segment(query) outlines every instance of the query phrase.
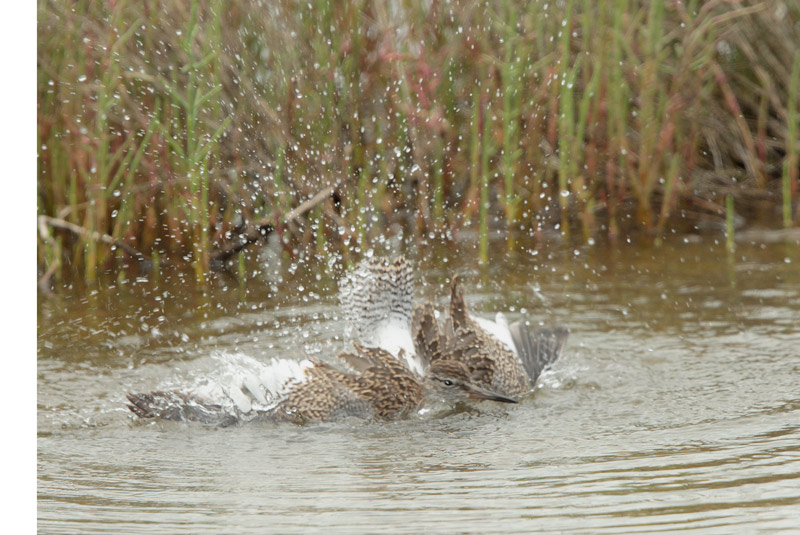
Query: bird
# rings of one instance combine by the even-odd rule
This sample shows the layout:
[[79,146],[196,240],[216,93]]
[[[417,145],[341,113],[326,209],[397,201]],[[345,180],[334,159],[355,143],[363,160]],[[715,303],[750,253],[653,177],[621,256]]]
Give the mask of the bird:
[[[495,322],[468,314],[460,275],[456,275],[451,278],[449,316],[441,329],[438,323],[431,302],[415,307],[412,324],[417,353],[428,353],[433,360],[439,358],[440,348],[449,347],[447,359],[463,363],[468,369],[474,382],[485,388],[504,396],[518,398],[532,391],[542,372],[555,362],[562,352],[570,331],[564,327],[532,329],[526,322],[520,320],[509,325],[503,313],[497,313]],[[462,341],[454,344],[451,340]]]
[[[567,341],[569,330],[563,327],[531,329],[525,320],[509,323],[502,312],[497,313],[494,321],[469,314],[464,297],[462,278],[458,273],[451,278],[449,316],[442,326],[438,325],[434,307],[430,301],[414,306],[413,266],[405,257],[400,256],[393,260],[382,257],[366,257],[340,284],[340,301],[351,336],[369,345],[382,348],[396,356],[402,355],[410,369],[422,373],[428,360],[436,360],[446,347],[450,358],[464,363],[479,384],[490,390],[512,398],[518,398],[532,391],[541,373],[558,359]],[[454,344],[453,340],[462,340],[461,344]]]
[[[461,362],[445,358],[438,358],[428,363],[422,376],[409,369],[402,360],[383,349],[366,347],[355,344],[355,351],[341,353],[336,357],[350,366],[354,372],[343,371],[325,362],[314,360],[294,368],[300,375],[286,379],[281,391],[273,392],[273,403],[254,410],[248,407],[247,412],[191,394],[174,391],[162,391],[127,395],[129,409],[140,418],[157,418],[165,420],[202,422],[207,425],[224,427],[245,421],[257,420],[300,424],[338,420],[345,417],[373,418],[387,420],[399,419],[419,410],[425,402],[435,399],[454,402],[470,399],[483,399],[516,404],[516,399],[498,394],[476,383],[466,365]],[[288,365],[281,361],[273,363],[272,367]],[[452,349],[463,342],[453,340]]]
[[441,328],[430,301],[414,307],[413,265],[401,255],[394,260],[378,257],[366,258],[340,282],[340,302],[355,351],[339,353],[332,363],[316,359],[275,359],[267,366],[248,357],[236,370],[229,385],[215,397],[196,392],[160,391],[127,395],[129,409],[139,417],[198,422],[222,427],[255,420],[303,423],[335,420],[349,416],[384,419],[397,419],[411,414],[429,402],[442,401],[449,403],[473,399],[511,403],[532,390],[541,372],[557,359],[566,341],[568,330],[563,328],[531,330],[522,321],[509,325],[500,312],[494,322],[468,315],[459,275],[452,277],[449,316]]

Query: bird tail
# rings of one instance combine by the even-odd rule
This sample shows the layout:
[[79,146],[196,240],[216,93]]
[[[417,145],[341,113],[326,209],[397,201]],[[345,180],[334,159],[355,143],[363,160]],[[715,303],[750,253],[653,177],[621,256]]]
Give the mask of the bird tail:
[[432,361],[441,358],[446,338],[441,331],[435,316],[433,306],[429,301],[423,305],[417,306],[414,312],[412,323],[412,331],[414,334],[414,340],[415,352],[418,359],[422,364],[423,368],[427,368]]
[[510,326],[511,335],[518,352],[519,357],[533,385],[543,371],[555,362],[560,355],[566,343],[569,333],[569,329],[561,327],[532,330],[525,322],[517,321]]
[[238,418],[221,405],[190,394],[174,391],[157,391],[149,393],[126,394],[129,402],[127,406],[133,413],[142,418],[150,419],[154,418],[175,421],[187,421],[200,422],[207,425],[219,427],[226,427],[237,423]]
[[454,275],[451,281],[451,289],[450,310],[449,310],[451,326],[448,327],[454,331],[460,329],[467,329],[470,323],[465,301],[461,277],[458,275]]

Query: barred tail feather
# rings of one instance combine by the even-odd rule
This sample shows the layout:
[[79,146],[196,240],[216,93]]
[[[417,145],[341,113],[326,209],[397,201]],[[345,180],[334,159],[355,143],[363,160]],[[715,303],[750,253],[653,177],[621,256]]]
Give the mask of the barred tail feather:
[[221,405],[190,394],[173,391],[157,391],[152,393],[127,394],[128,408],[139,417],[148,419],[153,418],[175,421],[191,421],[219,427],[225,427],[237,423],[238,419]]
[[533,386],[541,373],[558,359],[565,345],[570,331],[564,327],[538,329],[533,331],[523,321],[517,321],[510,326],[511,335],[519,357],[529,377]]

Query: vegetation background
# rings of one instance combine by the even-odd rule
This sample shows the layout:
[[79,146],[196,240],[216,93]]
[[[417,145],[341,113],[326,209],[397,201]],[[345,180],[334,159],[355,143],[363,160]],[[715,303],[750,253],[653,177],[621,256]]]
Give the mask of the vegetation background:
[[91,281],[104,272],[123,273],[122,266],[192,265],[199,281],[212,269],[246,262],[250,244],[276,234],[288,252],[350,253],[393,234],[451,240],[471,232],[485,261],[491,234],[501,234],[509,250],[556,235],[566,241],[608,245],[633,235],[657,242],[671,233],[756,224],[787,227],[798,226],[800,3],[791,1],[477,0],[372,2],[367,0],[299,2],[291,0],[38,0],[38,262],[42,288],[69,276]]

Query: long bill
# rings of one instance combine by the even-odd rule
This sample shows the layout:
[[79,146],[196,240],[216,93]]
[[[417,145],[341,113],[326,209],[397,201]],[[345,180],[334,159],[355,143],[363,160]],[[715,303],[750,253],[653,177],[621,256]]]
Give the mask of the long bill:
[[518,403],[518,400],[495,393],[487,389],[474,385],[468,385],[467,387],[470,397],[479,399],[483,399],[507,403]]

